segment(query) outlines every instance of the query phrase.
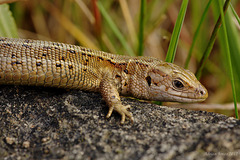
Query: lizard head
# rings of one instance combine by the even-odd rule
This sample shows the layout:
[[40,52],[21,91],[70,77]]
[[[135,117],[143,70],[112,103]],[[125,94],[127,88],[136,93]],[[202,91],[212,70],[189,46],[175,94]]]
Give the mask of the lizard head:
[[132,88],[130,89],[132,94],[136,97],[144,99],[160,101],[164,101],[187,102],[199,102],[203,101],[208,97],[208,93],[206,89],[196,78],[194,74],[190,71],[182,68],[174,64],[160,61],[158,61],[155,65],[150,67],[146,70],[141,72],[140,75],[136,75],[137,77],[141,77],[141,81],[132,81]]
[[174,64],[165,62],[160,63],[162,64],[157,65],[151,70],[149,70],[145,79],[148,85],[148,93],[152,100],[165,101],[189,102],[199,102],[203,101],[208,97],[208,93],[206,89],[196,78],[194,74],[190,71],[182,68]]

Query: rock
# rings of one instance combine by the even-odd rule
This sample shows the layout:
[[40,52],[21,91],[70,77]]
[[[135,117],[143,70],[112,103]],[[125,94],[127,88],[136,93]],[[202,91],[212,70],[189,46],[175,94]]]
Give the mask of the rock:
[[129,104],[133,107],[131,109],[135,120],[133,125],[128,119],[124,125],[120,125],[121,116],[115,112],[108,120],[105,117],[109,109],[98,93],[85,92],[76,90],[69,91],[62,89],[38,87],[16,86],[0,86],[0,159],[100,159],[140,159],[144,160],[155,159],[237,159],[240,155],[240,121],[223,115],[201,111],[192,111],[184,109],[179,109],[156,105],[127,98],[122,98],[124,104]]

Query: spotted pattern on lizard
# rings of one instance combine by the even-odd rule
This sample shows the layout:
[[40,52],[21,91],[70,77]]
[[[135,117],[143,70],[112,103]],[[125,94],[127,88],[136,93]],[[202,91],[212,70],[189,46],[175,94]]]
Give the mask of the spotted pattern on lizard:
[[162,101],[191,102],[199,102],[203,101],[208,97],[208,93],[204,86],[197,80],[193,73],[174,64],[165,62],[155,58],[149,57],[135,57],[116,55],[104,52],[73,45],[61,43],[35,40],[7,38],[2,37],[0,40],[0,84],[5,85],[21,85],[42,86],[77,89],[100,92],[103,98],[110,109],[107,115],[108,119],[115,110],[122,116],[121,123],[124,123],[126,115],[133,122],[133,114],[128,110],[131,106],[122,104],[120,95],[136,97],[136,98],[149,100]]

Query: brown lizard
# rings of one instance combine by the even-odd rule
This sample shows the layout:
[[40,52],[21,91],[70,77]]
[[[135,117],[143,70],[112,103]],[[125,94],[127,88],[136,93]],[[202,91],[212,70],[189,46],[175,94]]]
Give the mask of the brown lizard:
[[203,101],[208,97],[208,93],[204,86],[197,80],[193,73],[174,64],[165,62],[151,57],[134,57],[115,55],[104,52],[68,44],[44,41],[24,39],[4,38],[0,36],[0,84],[44,86],[77,89],[100,92],[109,107],[107,118],[110,117],[113,111],[117,111],[122,116],[121,123],[125,123],[125,115],[133,122],[133,117],[132,113],[128,111],[129,105],[123,105],[120,99],[120,95],[131,96],[141,99],[160,101],[195,102]]

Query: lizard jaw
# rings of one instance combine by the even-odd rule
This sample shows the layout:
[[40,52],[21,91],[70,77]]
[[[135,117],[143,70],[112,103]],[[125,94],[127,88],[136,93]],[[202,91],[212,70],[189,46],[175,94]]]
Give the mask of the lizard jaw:
[[190,90],[187,92],[178,91],[171,89],[173,88],[168,88],[166,91],[166,88],[161,86],[159,87],[155,87],[151,88],[150,95],[151,98],[150,99],[158,101],[164,101],[181,102],[191,103],[194,102],[201,102],[205,100],[208,96],[208,92],[206,88],[203,85],[199,84],[199,87],[195,89]]

